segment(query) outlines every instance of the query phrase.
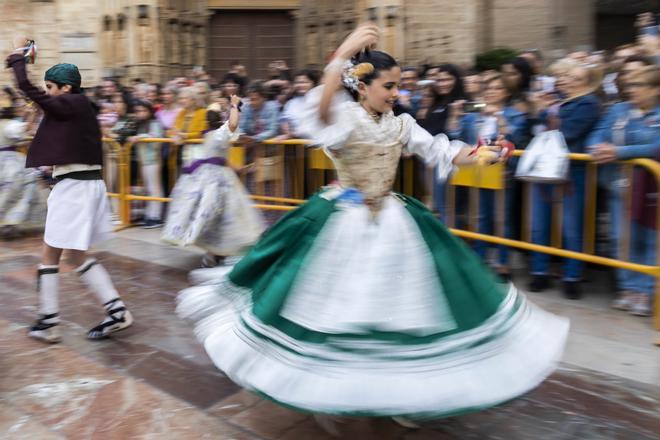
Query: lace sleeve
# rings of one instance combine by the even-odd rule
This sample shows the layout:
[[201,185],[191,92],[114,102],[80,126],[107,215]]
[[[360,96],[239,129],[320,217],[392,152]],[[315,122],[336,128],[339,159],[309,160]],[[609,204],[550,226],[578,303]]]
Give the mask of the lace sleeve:
[[321,146],[328,149],[335,150],[340,149],[346,142],[354,129],[355,125],[354,119],[350,117],[348,103],[352,102],[351,98],[346,92],[342,91],[336,93],[333,99],[330,111],[331,122],[327,124],[320,120],[319,115],[319,106],[324,86],[318,86],[307,93],[300,117],[300,131],[309,134],[313,141],[313,146]]
[[465,143],[455,140],[451,142],[445,134],[439,134],[434,137],[416,123],[412,117],[406,113],[398,117],[403,119],[402,139],[401,140],[405,147],[405,151],[411,154],[415,154],[423,159],[427,166],[432,166],[437,167],[437,174],[438,178],[445,179],[456,169],[452,162],[461,149],[467,147]]

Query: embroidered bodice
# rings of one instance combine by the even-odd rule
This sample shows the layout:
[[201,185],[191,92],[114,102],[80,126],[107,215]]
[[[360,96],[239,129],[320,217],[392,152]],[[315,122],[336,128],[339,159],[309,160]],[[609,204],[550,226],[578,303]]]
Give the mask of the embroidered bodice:
[[322,89],[318,87],[308,93],[306,100],[308,114],[306,132],[315,134],[313,138],[316,145],[322,146],[335,164],[341,186],[347,188],[354,188],[361,192],[367,204],[377,210],[381,199],[391,193],[399,161],[402,153],[415,154],[423,158],[427,165],[436,167],[439,178],[447,178],[454,168],[452,162],[457,153],[465,144],[459,141],[451,141],[443,134],[434,137],[418,125],[410,115],[406,114],[395,116],[391,111],[385,114],[377,121],[359,104],[340,94],[332,105],[332,123],[326,126],[320,122],[317,115],[320,96]]

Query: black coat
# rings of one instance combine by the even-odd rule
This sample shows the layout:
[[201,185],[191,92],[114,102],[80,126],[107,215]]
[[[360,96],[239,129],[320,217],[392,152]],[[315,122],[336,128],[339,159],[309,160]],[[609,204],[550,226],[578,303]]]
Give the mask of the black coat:
[[68,93],[58,96],[50,96],[32,84],[27,77],[25,61],[22,55],[14,54],[7,59],[7,65],[13,69],[19,88],[33,101],[43,109],[44,116],[27,153],[26,167],[30,168],[44,166],[76,164],[101,165],[103,160],[101,132],[92,103],[87,97],[81,94]]

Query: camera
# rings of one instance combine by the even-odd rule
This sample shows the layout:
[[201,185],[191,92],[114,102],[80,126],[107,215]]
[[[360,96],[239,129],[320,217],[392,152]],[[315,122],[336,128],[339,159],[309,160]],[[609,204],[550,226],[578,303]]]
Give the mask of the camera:
[[478,101],[469,101],[464,103],[463,107],[463,111],[467,113],[469,113],[480,112],[486,105],[485,103]]

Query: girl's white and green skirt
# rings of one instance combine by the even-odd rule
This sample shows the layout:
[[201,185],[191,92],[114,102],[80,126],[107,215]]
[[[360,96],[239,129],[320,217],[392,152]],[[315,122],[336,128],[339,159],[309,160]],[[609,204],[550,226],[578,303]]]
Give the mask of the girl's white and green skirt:
[[563,353],[569,322],[532,305],[515,287],[500,285],[475,253],[449,232],[419,201],[395,193],[385,199],[381,211],[374,217],[367,207],[337,188],[323,191],[275,224],[243,259],[230,270],[214,269],[196,274],[204,283],[183,291],[179,297],[178,313],[196,323],[196,333],[215,365],[238,384],[280,404],[300,410],[341,415],[372,416],[405,416],[418,419],[443,417],[483,409],[512,399],[538,386],[556,367]]

